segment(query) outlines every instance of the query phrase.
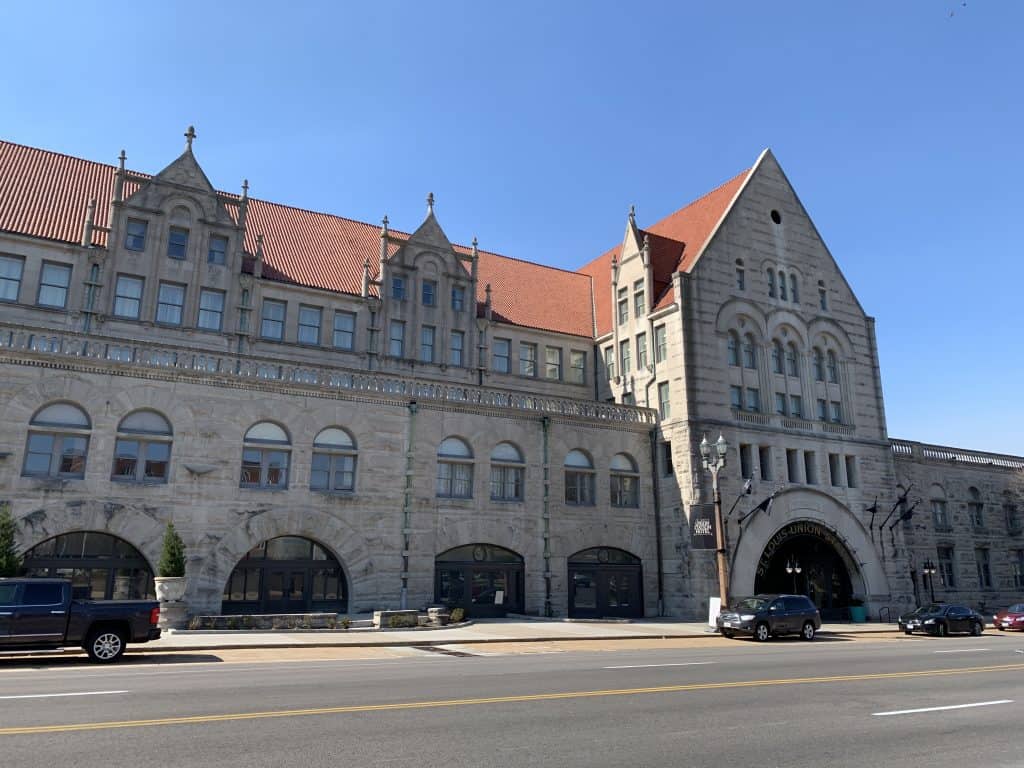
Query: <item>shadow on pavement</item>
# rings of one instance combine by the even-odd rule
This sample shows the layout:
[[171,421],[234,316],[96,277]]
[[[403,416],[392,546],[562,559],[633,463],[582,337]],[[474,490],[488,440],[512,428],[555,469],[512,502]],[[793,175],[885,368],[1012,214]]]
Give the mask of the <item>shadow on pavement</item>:
[[222,662],[222,657],[208,653],[164,653],[151,654],[139,653],[126,654],[120,661],[110,665],[91,663],[84,654],[62,654],[26,656],[8,656],[0,655],[0,671],[12,669],[66,669],[78,667],[85,667],[99,669],[112,669],[142,665],[157,664],[203,663]]

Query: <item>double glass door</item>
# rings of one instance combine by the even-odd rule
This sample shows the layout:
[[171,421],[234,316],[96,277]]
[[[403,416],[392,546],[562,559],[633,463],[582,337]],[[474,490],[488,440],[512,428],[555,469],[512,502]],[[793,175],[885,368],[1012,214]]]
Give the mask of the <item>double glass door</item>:
[[308,610],[306,577],[309,569],[293,570],[285,570],[267,569],[266,574],[266,609],[268,613],[301,613]]
[[639,569],[598,568],[594,567],[574,567],[570,576],[570,617],[579,618],[623,617],[639,617],[643,615],[640,575]]

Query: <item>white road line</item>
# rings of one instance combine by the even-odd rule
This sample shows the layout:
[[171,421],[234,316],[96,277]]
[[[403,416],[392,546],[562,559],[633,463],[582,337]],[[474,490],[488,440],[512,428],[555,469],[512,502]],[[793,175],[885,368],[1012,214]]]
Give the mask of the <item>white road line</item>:
[[1,700],[24,699],[31,699],[61,697],[70,697],[100,695],[123,694],[130,692],[126,690],[113,690],[109,691],[74,692],[64,693],[34,694],[0,696]]
[[993,701],[981,702],[966,704],[914,709],[876,713],[872,713],[872,716],[888,716],[941,711],[962,709],[1004,704],[1013,703],[1013,700],[995,700]]
[[611,666],[602,667],[604,669],[624,669],[647,668],[685,666],[708,665],[718,663],[714,661],[707,661],[703,662],[694,662],[674,663],[652,664],[629,665]]
[[969,649],[960,649],[944,650],[934,651],[932,652],[938,654],[949,653],[956,653],[979,652],[986,652],[991,650],[987,648],[971,648]]

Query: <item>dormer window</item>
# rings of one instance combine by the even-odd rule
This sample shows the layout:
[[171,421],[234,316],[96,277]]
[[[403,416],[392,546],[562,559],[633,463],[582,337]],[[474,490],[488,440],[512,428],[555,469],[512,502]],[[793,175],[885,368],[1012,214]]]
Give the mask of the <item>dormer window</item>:
[[404,277],[392,277],[391,282],[391,297],[396,300],[404,300],[406,297],[406,282]]
[[189,235],[189,230],[184,228],[176,227],[171,227],[169,231],[167,256],[171,258],[182,260],[186,259]]
[[147,230],[147,222],[142,220],[132,219],[128,219],[127,224],[125,243],[125,248],[129,250],[138,251],[144,251],[145,245]]
[[451,304],[452,310],[460,312],[464,310],[465,306],[465,288],[460,286],[456,286],[452,288],[451,295]]
[[209,242],[208,259],[208,263],[213,264],[222,265],[226,264],[226,257],[228,246],[228,238],[219,236],[211,236]]

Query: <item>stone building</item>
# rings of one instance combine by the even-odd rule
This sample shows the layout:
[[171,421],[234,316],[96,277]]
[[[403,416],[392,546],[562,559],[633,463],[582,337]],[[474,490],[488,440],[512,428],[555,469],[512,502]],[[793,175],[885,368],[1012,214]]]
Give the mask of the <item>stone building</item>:
[[771,152],[707,195],[643,230],[630,212],[621,243],[574,273],[448,242],[428,196],[426,218],[410,233],[257,199],[216,191],[193,156],[191,128],[182,155],[154,176],[94,162],[0,141],[0,499],[16,517],[28,572],[70,576],[81,593],[109,597],[148,595],[164,526],[172,519],[187,543],[188,606],[193,613],[354,612],[443,602],[479,615],[702,616],[717,588],[713,552],[692,547],[690,525],[711,502],[710,474],[701,468],[699,442],[722,435],[729,444],[722,480],[731,592],[796,591],[810,595],[827,615],[840,616],[858,596],[883,618],[929,596],[995,605],[1023,591],[1024,548],[1019,513],[1024,491],[1024,459],[889,440],[872,319],[864,312]]

